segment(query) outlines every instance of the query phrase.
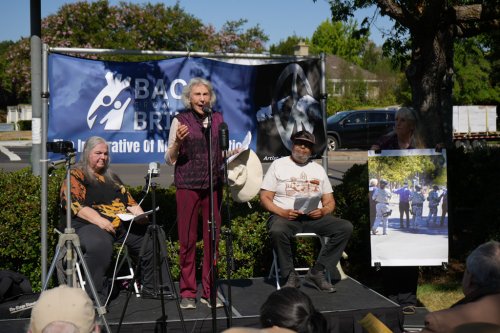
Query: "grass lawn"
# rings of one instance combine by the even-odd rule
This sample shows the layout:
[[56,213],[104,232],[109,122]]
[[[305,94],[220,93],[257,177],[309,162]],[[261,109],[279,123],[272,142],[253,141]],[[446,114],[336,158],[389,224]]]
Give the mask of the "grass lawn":
[[435,311],[448,308],[459,300],[464,297],[461,284],[463,275],[465,268],[464,264],[454,259],[450,259],[449,265],[446,270],[443,270],[439,267],[426,267],[422,268],[417,291],[417,300],[430,311]]
[[417,297],[420,302],[428,311],[435,311],[449,308],[452,305],[464,297],[460,283],[445,283],[443,284],[427,284],[419,285],[417,292]]
[[30,131],[13,131],[1,132],[0,130],[0,141],[6,141],[27,140],[31,140],[32,138],[32,132]]

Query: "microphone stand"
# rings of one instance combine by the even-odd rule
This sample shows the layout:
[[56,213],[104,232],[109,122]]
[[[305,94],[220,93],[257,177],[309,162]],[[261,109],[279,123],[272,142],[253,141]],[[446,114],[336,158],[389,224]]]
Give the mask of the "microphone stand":
[[[176,301],[176,305],[183,332],[186,333],[186,328],[184,318],[180,306],[178,294],[173,281],[168,258],[168,253],[166,249],[166,242],[164,232],[157,223],[156,206],[156,191],[157,185],[151,178],[156,177],[150,169],[146,178],[146,184],[143,190],[147,193],[149,188],[151,188],[152,214],[152,223],[148,225],[142,244],[135,270],[134,278],[141,274],[141,261],[144,255],[147,243],[152,239],[153,245],[153,255],[152,259],[153,263],[153,296],[161,299],[161,311],[162,315],[160,321],[161,333],[167,333],[167,328],[164,295],[164,279],[169,279],[171,291]],[[133,280],[128,286],[128,293],[121,315],[118,326],[117,332],[120,332],[132,292]],[[163,276],[161,267],[164,263],[166,266],[167,276]]]
[[230,201],[230,192],[228,180],[227,149],[224,149],[223,152],[224,161],[223,165],[224,169],[224,183],[226,195],[226,202],[227,224],[228,228],[224,232],[226,239],[226,259],[227,265],[228,287],[228,328],[232,327],[232,300],[231,277],[232,271],[234,271],[234,267],[233,244],[232,246],[233,237],[231,224],[230,207],[229,205]]
[[213,171],[212,132],[212,114],[211,111],[208,115],[208,122],[207,126],[208,134],[209,169],[209,193],[210,203],[209,208],[210,212],[209,228],[211,235],[210,254],[210,258],[212,258],[211,271],[210,269],[211,277],[211,289],[210,298],[212,318],[212,332],[217,332],[216,313],[216,294],[217,290],[216,285],[216,269],[217,265],[216,250],[216,224],[214,212],[214,197],[213,190],[214,192],[213,177]]

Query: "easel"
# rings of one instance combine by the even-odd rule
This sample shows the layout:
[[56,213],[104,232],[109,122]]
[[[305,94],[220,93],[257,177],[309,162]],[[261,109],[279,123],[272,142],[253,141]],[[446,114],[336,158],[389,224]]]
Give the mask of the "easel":
[[[63,262],[66,262],[65,273],[67,283],[69,287],[73,287],[76,280],[76,264],[78,258],[83,267],[87,280],[90,289],[96,304],[96,310],[107,332],[112,333],[105,317],[106,309],[102,305],[96,291],[94,283],[91,277],[90,271],[85,261],[78,236],[75,232],[75,229],[71,227],[71,168],[72,160],[75,156],[75,149],[66,147],[61,151],[53,151],[56,152],[65,152],[66,184],[66,226],[64,233],[60,234],[55,254],[48,273],[47,278],[43,286],[42,291],[46,290],[51,276],[52,276],[62,248],[66,249]],[[63,146],[61,144],[59,148]],[[76,257],[74,251],[76,251]]]

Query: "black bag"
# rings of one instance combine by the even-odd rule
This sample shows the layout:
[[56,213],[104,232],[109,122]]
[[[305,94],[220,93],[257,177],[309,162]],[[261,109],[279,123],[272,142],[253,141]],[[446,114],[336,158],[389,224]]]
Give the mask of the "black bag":
[[19,273],[13,271],[7,270],[0,270],[0,303],[9,300],[13,299],[20,296],[24,294],[32,294],[33,292],[31,285],[27,277]]

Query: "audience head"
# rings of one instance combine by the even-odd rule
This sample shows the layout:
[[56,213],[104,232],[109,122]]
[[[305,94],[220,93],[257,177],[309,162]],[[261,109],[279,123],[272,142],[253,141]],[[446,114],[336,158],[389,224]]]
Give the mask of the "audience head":
[[371,187],[376,187],[378,184],[378,180],[375,178],[371,179],[370,178],[369,185]]
[[299,333],[318,333],[327,332],[327,322],[323,315],[315,309],[311,300],[306,294],[295,288],[286,287],[272,293],[261,307],[260,312],[260,320],[263,328],[267,328],[275,326],[292,330]]
[[463,283],[464,294],[466,295],[473,291],[483,288],[500,288],[500,243],[497,241],[489,241],[479,246],[471,252],[466,261],[466,270],[464,276]]
[[81,333],[99,332],[99,328],[96,324],[95,319],[95,311],[92,301],[88,296],[86,292],[80,288],[72,288],[62,284],[61,286],[42,292],[38,300],[32,310],[29,330],[28,333],[72,333],[76,332]]

